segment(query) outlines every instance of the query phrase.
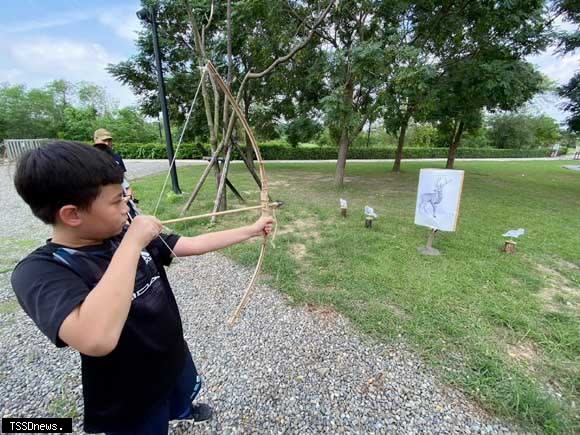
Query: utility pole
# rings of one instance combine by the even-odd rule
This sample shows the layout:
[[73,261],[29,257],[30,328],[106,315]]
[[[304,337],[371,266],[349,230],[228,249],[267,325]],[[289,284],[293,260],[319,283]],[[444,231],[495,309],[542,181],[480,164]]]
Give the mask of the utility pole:
[[152,39],[154,50],[158,81],[159,97],[163,122],[167,154],[170,166],[173,163],[171,167],[171,173],[172,187],[175,194],[182,194],[179,185],[177,175],[176,166],[174,162],[174,153],[170,126],[170,122],[167,104],[164,79],[162,69],[157,31],[156,10],[152,7],[147,7],[137,11],[137,17],[141,20],[151,25],[152,33]]

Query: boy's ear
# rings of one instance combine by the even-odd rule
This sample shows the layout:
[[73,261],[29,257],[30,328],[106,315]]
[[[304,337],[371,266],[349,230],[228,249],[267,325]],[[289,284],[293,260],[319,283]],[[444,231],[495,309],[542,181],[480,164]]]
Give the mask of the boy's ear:
[[58,214],[58,219],[64,224],[68,226],[75,227],[79,226],[83,222],[77,206],[71,205],[65,205],[59,209]]

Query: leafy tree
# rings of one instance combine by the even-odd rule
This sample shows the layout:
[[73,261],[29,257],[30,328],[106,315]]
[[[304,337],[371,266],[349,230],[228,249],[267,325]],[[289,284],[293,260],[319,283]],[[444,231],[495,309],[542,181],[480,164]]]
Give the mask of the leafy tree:
[[2,127],[0,134],[0,138],[41,138],[56,137],[57,129],[53,118],[54,112],[52,104],[52,97],[50,93],[43,89],[33,89],[29,91],[23,85],[17,85],[11,86],[6,84],[0,87],[0,124]]
[[115,133],[116,141],[133,141],[145,142],[157,139],[157,127],[148,124],[140,113],[131,107],[116,111],[105,90],[101,87],[89,82],[71,83],[61,80],[56,80],[41,88],[26,89],[23,85],[0,85],[0,138],[60,138],[91,142],[94,129],[105,126]]
[[111,132],[114,137],[116,142],[143,143],[155,142],[159,140],[159,129],[157,123],[148,123],[136,108],[125,107],[113,113],[109,113],[98,120],[98,124],[107,128]]
[[26,94],[25,86],[11,86],[4,84],[0,89],[0,129],[0,136],[3,138],[17,138],[22,137],[19,129],[27,124],[26,112],[23,105]]
[[559,95],[569,100],[563,105],[564,110],[571,112],[571,114],[566,121],[569,128],[576,133],[580,133],[580,73],[576,73],[566,85],[562,86],[559,90]]
[[398,50],[387,89],[383,92],[385,105],[383,114],[385,127],[388,132],[399,137],[393,167],[393,172],[399,172],[400,168],[407,130],[411,119],[424,120],[428,113],[433,110],[434,99],[433,94],[434,84],[437,79],[436,66],[429,64],[427,54],[410,44]]
[[286,133],[287,135],[287,140],[289,144],[295,147],[300,143],[308,142],[321,132],[322,128],[320,124],[308,117],[300,117],[289,123]]
[[53,116],[57,137],[64,129],[64,114],[65,108],[76,104],[76,94],[78,86],[72,83],[62,79],[54,80],[46,86],[46,90],[51,94],[53,101]]
[[415,147],[431,147],[435,146],[437,133],[437,129],[433,125],[429,123],[422,123],[420,124],[414,124],[409,127],[408,138],[408,142],[410,146]]
[[[562,17],[564,21],[574,24],[576,28],[569,32],[561,32],[559,35],[559,49],[562,54],[566,54],[574,52],[580,45],[580,2],[572,0],[555,0],[554,5],[555,12]],[[580,72],[577,72],[570,80],[567,84],[558,89],[558,93],[568,101],[563,105],[563,109],[572,113],[567,120],[568,127],[574,132],[580,133]]]
[[[329,1],[255,1],[233,3],[232,38],[233,66],[234,74],[243,76],[252,70],[261,71],[289,52],[296,41],[296,32],[302,27],[308,28],[313,25],[308,23],[309,17],[316,16],[321,7],[325,7]],[[319,48],[320,36],[315,36],[312,41],[295,54],[290,61],[286,63],[279,69],[274,69],[265,79],[248,81],[242,96],[247,115],[259,132],[264,130],[260,125],[267,125],[266,119],[273,120],[283,118],[290,121],[308,117],[318,108],[321,98],[327,94],[327,90],[321,85],[326,69],[326,54]]]
[[492,144],[496,148],[519,149],[526,149],[535,148],[541,146],[545,147],[553,144],[560,139],[559,128],[555,120],[547,116],[533,116],[525,114],[510,113],[495,116],[490,119],[490,123],[489,137]]
[[437,82],[436,110],[429,116],[434,122],[439,121],[442,126],[455,126],[449,137],[450,146],[447,167],[452,169],[457,149],[464,132],[469,130],[469,125],[478,126],[476,120],[484,108],[492,112],[496,110],[511,110],[520,106],[540,89],[543,83],[540,74],[529,64],[521,59],[544,48],[549,41],[550,22],[545,14],[543,0],[520,0],[505,2],[451,2],[444,0],[417,1],[414,11],[416,20],[416,37],[421,46],[439,63],[440,78]]
[[82,108],[93,108],[99,115],[103,115],[112,110],[114,105],[110,102],[105,89],[93,83],[84,81],[79,83],[78,82],[76,93],[78,100],[78,105]]
[[483,125],[478,128],[472,128],[471,130],[467,131],[462,142],[468,147],[473,148],[478,148],[491,147],[492,145],[491,140],[488,133],[488,129]]
[[404,1],[381,2],[363,1],[341,1],[332,12],[323,29],[319,32],[327,57],[328,64],[323,84],[327,86],[329,94],[321,100],[324,114],[325,124],[334,142],[338,147],[338,155],[335,182],[339,187],[343,184],[347,156],[349,147],[357,138],[368,121],[376,119],[379,114],[383,103],[381,97],[388,84],[389,73],[394,63],[401,36],[399,26],[408,3]]
[[[231,69],[223,66],[228,60],[227,2],[214,2],[207,0],[167,0],[158,2],[157,16],[161,54],[172,122],[183,123],[200,79],[198,66],[203,66],[207,60],[212,60],[225,78],[230,80],[235,94],[241,84],[241,78],[251,71],[261,71],[279,57],[287,53],[304,30],[308,30],[308,17],[317,12],[320,2],[265,0],[235,2],[231,3]],[[268,76],[256,81],[248,80],[241,97],[246,115],[261,137],[271,138],[272,120],[279,118],[293,119],[310,111],[318,101],[321,90],[318,79],[322,76],[320,54],[309,45],[296,54],[292,61],[285,63],[283,69],[273,69]],[[148,116],[157,116],[159,105],[157,94],[157,80],[154,64],[150,30],[147,25],[137,38],[137,54],[127,60],[108,67],[109,72],[124,84],[128,84],[140,98],[140,109]],[[198,137],[216,144],[223,111],[213,103],[223,104],[223,99],[204,87],[206,93],[193,110],[186,138]],[[142,0],[144,6],[153,2]]]
[[577,145],[579,142],[580,138],[579,138],[577,133],[567,130],[569,131],[561,131],[561,143],[568,148],[574,149]]
[[544,147],[552,145],[561,139],[560,129],[558,123],[552,118],[545,115],[536,117],[532,117],[533,126],[532,126],[537,146],[542,146]]
[[464,132],[481,126],[481,111],[485,108],[489,113],[499,110],[508,111],[520,107],[527,101],[544,88],[545,82],[542,75],[530,64],[522,61],[507,59],[496,59],[485,62],[478,59],[470,59],[458,63],[448,68],[438,84],[437,108],[432,115],[434,120],[439,120],[443,128],[453,126],[448,136],[449,154],[446,167],[453,168],[456,152]]
[[[147,7],[157,4],[157,16],[160,53],[165,77],[171,119],[182,121],[195,93],[195,85],[199,80],[199,73],[191,62],[191,49],[182,40],[188,36],[187,19],[183,1],[142,1],[142,6]],[[135,42],[137,49],[137,54],[122,62],[109,65],[107,69],[121,83],[129,85],[133,91],[139,98],[140,109],[145,115],[156,118],[160,110],[157,91],[157,80],[150,26],[145,25],[139,33]],[[195,6],[200,14],[209,13],[206,2],[197,2]]]
[[64,129],[62,133],[63,138],[70,140],[76,140],[91,143],[93,139],[93,134],[97,126],[97,112],[95,108],[91,107],[84,108],[66,107],[64,113]]
[[523,114],[505,114],[492,117],[490,120],[490,127],[489,136],[493,147],[503,149],[525,149],[534,147],[535,143],[535,137],[534,132],[530,125],[530,117]]
[[559,32],[558,37],[558,48],[561,53],[570,53],[576,50],[580,45],[580,27],[577,26],[580,24],[580,3],[576,0],[553,0],[553,10],[557,16],[562,17],[563,21],[570,23],[576,26],[575,29],[567,32],[563,31]]

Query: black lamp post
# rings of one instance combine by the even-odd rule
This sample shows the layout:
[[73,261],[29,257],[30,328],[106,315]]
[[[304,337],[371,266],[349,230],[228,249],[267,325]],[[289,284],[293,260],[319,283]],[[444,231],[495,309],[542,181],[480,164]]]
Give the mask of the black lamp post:
[[[152,39],[156,64],[158,80],[159,97],[163,119],[167,154],[170,164],[173,162],[174,154],[170,125],[169,116],[167,105],[164,81],[159,50],[159,44],[157,32],[156,12],[153,6],[139,10],[136,14],[139,19],[150,24],[152,29]],[[182,193],[179,187],[175,163],[171,168],[171,177],[173,190],[177,195]]]

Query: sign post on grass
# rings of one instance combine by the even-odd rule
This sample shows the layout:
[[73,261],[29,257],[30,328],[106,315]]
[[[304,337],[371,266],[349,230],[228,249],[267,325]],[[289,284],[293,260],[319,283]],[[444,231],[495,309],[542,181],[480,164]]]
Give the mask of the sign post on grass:
[[437,231],[455,232],[456,228],[464,176],[464,171],[460,170],[434,169],[420,169],[415,216],[415,224],[430,228],[430,232],[426,246],[418,248],[419,252],[424,255],[440,255],[440,251],[432,246],[434,236]]
[[347,216],[347,208],[348,210],[347,200],[342,198],[340,198],[340,204],[341,216],[346,218]]

